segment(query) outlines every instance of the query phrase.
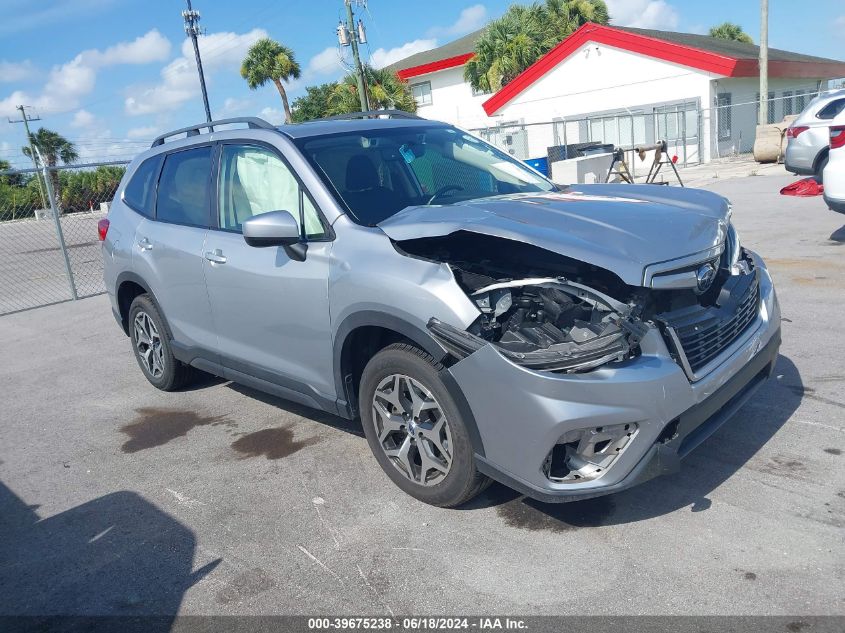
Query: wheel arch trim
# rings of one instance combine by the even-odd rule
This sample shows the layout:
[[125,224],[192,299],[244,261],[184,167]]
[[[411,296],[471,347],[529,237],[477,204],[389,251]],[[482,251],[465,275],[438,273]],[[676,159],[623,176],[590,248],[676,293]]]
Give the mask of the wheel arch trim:
[[[348,393],[347,386],[343,372],[343,353],[346,342],[354,331],[363,327],[377,327],[392,331],[406,338],[432,356],[436,362],[441,362],[446,358],[447,354],[427,331],[397,315],[375,310],[365,310],[351,314],[344,318],[336,330],[333,345],[334,373],[338,393],[344,400],[339,403],[338,409],[346,409],[349,413],[349,417],[354,417],[353,405],[358,395]],[[445,368],[440,373],[440,377],[459,409],[461,416],[465,420],[475,453],[484,456],[483,442],[470,406],[459,385],[449,370]]]

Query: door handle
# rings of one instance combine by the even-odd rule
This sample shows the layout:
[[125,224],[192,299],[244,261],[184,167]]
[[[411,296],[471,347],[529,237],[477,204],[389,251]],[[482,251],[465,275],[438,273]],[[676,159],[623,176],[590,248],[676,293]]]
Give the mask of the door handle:
[[152,250],[153,244],[147,239],[149,238],[144,237],[138,241],[138,245],[141,251],[146,251]]
[[219,264],[224,264],[227,262],[227,258],[225,257],[220,249],[216,249],[213,252],[208,250],[205,254],[205,259],[212,263]]

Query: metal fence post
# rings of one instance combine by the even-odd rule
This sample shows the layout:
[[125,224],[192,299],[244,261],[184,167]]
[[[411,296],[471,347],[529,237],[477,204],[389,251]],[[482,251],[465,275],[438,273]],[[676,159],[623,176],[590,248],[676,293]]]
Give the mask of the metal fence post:
[[48,170],[42,159],[42,168],[50,204],[52,214],[54,219],[56,231],[64,261],[66,271],[73,300],[77,300],[78,296],[75,282],[59,216],[59,209]]

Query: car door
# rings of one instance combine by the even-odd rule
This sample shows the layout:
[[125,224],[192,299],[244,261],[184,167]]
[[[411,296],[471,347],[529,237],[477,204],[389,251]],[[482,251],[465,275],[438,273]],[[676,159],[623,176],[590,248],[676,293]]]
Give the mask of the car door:
[[173,152],[166,155],[159,175],[154,216],[142,220],[136,228],[133,259],[133,266],[138,275],[149,285],[169,326],[176,347],[191,350],[201,356],[203,351],[215,357],[217,344],[203,271],[204,247],[211,217],[212,157],[214,146],[206,145]]
[[[224,366],[310,396],[335,399],[328,299],[328,276],[331,247],[330,231],[304,187],[276,148],[249,142],[226,142],[219,145],[216,207],[216,226],[210,230],[206,240],[204,265],[206,282],[215,322],[220,358]],[[254,247],[247,245],[242,236],[240,225],[249,218],[268,211],[288,210],[296,219],[308,250],[303,261],[291,257],[284,247]]]

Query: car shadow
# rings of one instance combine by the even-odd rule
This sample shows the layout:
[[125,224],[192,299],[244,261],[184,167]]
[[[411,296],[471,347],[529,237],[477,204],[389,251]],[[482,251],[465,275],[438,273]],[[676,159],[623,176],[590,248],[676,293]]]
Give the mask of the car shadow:
[[681,462],[680,472],[659,477],[622,492],[587,500],[558,504],[548,504],[529,499],[497,483],[479,497],[462,507],[467,510],[493,506],[508,524],[531,529],[548,529],[555,530],[623,524],[650,519],[687,507],[693,512],[708,510],[711,504],[708,495],[746,464],[784,425],[801,403],[805,390],[799,371],[792,361],[781,355],[776,362],[775,374],[731,420]]
[[131,615],[143,621],[143,630],[153,633],[169,631],[187,590],[212,571],[222,560],[218,559],[193,570],[196,539],[191,530],[137,494],[126,490],[109,494],[43,519],[36,512],[37,506],[28,505],[0,481],[0,631],[99,630],[103,616],[119,616],[124,624],[131,624]]
[[829,240],[840,243],[845,243],[845,224],[843,226],[836,230],[830,235]]

